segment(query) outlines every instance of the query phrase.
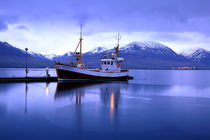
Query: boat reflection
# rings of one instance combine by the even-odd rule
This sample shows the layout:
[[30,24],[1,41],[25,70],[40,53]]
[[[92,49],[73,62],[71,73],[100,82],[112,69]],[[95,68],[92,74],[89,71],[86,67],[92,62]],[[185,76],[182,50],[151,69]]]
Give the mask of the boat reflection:
[[114,115],[117,115],[113,113],[118,113],[116,112],[120,103],[121,90],[125,89],[126,87],[126,83],[121,84],[117,83],[112,83],[110,84],[104,84],[104,85],[100,87],[100,95],[101,101],[105,106],[109,106],[110,110],[110,114],[112,119]]
[[46,96],[50,95],[49,94],[49,86],[50,82],[46,82],[46,89],[45,87],[46,92]]
[[[72,103],[70,104],[77,104],[75,105],[82,104],[85,97],[86,96],[92,95],[92,94],[97,96],[98,98],[99,96],[100,103],[107,108],[108,107],[110,111],[111,116],[113,116],[116,109],[117,110],[118,109],[120,102],[121,91],[126,89],[127,87],[127,82],[111,82],[107,83],[58,83],[57,86],[56,91],[54,96],[55,100],[58,100],[60,98],[69,98],[73,100],[69,101]],[[90,98],[87,99],[91,100]]]
[[62,82],[58,82],[57,84],[56,91],[54,97],[56,99],[58,99],[64,97],[70,97],[72,100],[75,96],[75,103],[77,104],[81,104],[82,102],[82,97],[84,96],[85,92],[85,87],[90,86],[88,85],[93,85],[94,83],[89,84],[87,83],[80,83],[76,82],[74,83]]
[[26,81],[25,86],[25,105],[24,112],[26,116],[28,111],[27,107],[28,101],[27,103],[28,90],[28,83]]

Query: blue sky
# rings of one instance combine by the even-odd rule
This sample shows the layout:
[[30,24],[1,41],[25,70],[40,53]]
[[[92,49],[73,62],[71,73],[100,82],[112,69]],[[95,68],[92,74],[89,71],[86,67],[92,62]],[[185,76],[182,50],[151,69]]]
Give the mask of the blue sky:
[[54,53],[57,54],[61,54],[69,51],[73,51],[77,43],[79,35],[79,28],[80,24],[84,24],[84,52],[98,46],[104,46],[110,48],[115,46],[116,42],[115,37],[119,31],[122,36],[121,44],[124,45],[133,41],[157,41],[167,45],[178,52],[186,51],[197,48],[204,48],[210,50],[210,0],[78,0],[7,0],[0,0],[0,41],[6,41],[20,48],[28,47],[32,51],[48,54]]

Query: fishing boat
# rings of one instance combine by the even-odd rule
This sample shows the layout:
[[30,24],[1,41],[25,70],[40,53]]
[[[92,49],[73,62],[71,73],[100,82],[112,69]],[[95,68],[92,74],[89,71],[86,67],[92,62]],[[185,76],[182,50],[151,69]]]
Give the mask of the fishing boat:
[[75,58],[75,62],[71,62],[70,64],[65,64],[58,62],[54,63],[57,75],[59,81],[63,81],[67,80],[69,81],[82,80],[91,80],[98,81],[103,80],[101,81],[108,80],[128,80],[133,78],[128,74],[129,70],[127,69],[121,69],[121,65],[120,65],[124,60],[124,59],[119,57],[119,42],[120,38],[118,33],[118,35],[117,41],[118,40],[117,46],[115,48],[115,52],[108,55],[110,56],[103,58],[100,60],[101,68],[99,69],[89,69],[84,66],[82,59],[82,40],[83,42],[82,33],[82,25],[80,35],[79,42],[72,57]]

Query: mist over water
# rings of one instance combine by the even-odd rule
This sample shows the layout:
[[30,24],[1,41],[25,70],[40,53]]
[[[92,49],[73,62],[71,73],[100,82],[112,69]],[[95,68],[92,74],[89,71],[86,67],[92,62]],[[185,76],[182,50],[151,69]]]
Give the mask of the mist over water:
[[[90,83],[58,83],[54,82],[48,83],[0,83],[0,138],[3,139],[91,139],[130,139],[158,139],[163,140],[174,139],[178,140],[195,139],[210,139],[210,133],[210,71],[199,71],[201,70],[192,71],[188,70],[184,71],[178,70],[131,70],[130,74],[134,76],[134,80],[126,82]],[[24,76],[24,70],[22,74],[22,69],[1,69],[1,77],[6,75]],[[41,69],[31,69],[31,75],[35,75],[45,71]],[[56,73],[52,69],[49,73],[53,76]]]

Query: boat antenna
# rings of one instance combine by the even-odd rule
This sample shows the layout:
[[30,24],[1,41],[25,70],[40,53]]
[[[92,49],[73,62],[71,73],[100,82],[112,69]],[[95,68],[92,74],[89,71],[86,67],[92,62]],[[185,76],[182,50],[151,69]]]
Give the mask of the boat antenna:
[[117,46],[115,47],[116,53],[117,58],[119,55],[119,46],[120,46],[119,42],[121,38],[120,34],[118,32],[117,38],[116,36],[117,42]]

